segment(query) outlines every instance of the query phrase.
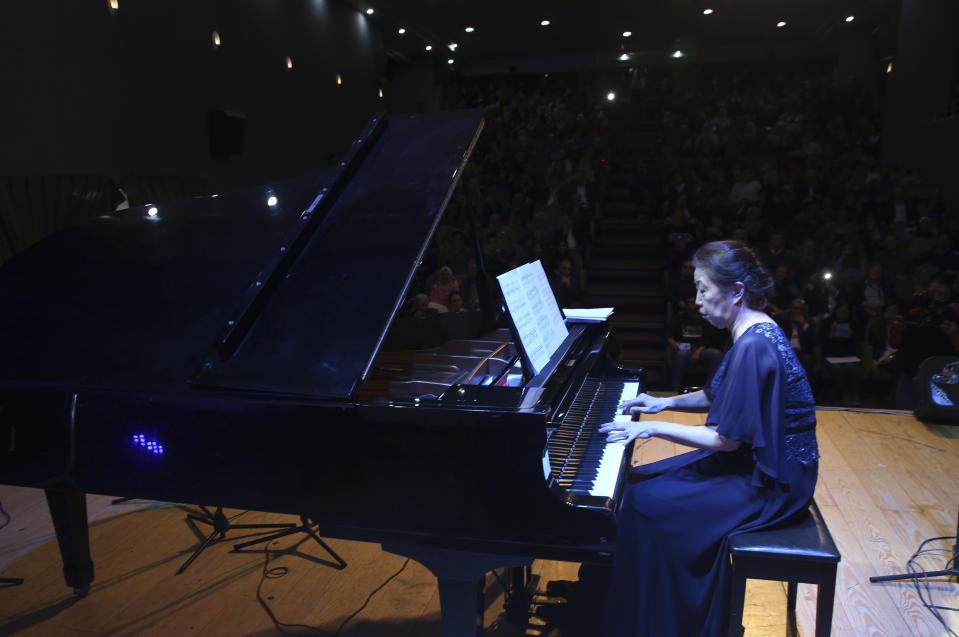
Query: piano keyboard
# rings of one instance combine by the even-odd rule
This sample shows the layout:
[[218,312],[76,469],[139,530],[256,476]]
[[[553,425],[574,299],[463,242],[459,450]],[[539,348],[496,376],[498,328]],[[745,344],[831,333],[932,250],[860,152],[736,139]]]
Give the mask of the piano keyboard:
[[555,485],[569,492],[610,498],[614,496],[626,446],[623,442],[607,442],[606,435],[598,433],[598,427],[605,423],[616,420],[631,420],[630,416],[618,415],[618,406],[623,400],[635,397],[639,390],[639,382],[605,381],[587,380],[557,429],[552,433],[547,444],[547,456],[544,460],[544,469],[547,462],[551,474],[556,477]]

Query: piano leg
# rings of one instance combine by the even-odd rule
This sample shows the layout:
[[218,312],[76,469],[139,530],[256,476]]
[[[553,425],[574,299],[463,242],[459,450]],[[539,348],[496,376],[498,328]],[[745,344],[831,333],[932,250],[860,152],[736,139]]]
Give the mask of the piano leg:
[[61,554],[66,584],[74,589],[75,594],[79,597],[83,597],[87,594],[94,575],[93,565],[90,554],[86,502],[84,493],[77,491],[67,491],[48,489],[45,493]]
[[532,563],[532,558],[449,550],[430,547],[399,545],[382,545],[385,551],[412,558],[426,567],[437,577],[439,588],[444,637],[462,637],[481,636],[483,632],[483,613],[484,609],[480,581],[489,572],[499,568],[527,566]]

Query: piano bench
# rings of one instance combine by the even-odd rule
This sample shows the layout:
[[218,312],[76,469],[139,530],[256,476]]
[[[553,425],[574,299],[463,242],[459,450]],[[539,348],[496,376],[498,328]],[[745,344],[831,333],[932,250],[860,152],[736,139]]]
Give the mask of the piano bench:
[[788,582],[787,607],[789,625],[795,635],[795,615],[798,583],[813,583],[818,587],[815,636],[828,637],[831,632],[837,566],[841,557],[817,505],[814,501],[809,508],[809,515],[795,525],[734,535],[729,540],[729,550],[732,563],[729,630],[729,637],[740,637],[745,599],[746,580],[750,578]]

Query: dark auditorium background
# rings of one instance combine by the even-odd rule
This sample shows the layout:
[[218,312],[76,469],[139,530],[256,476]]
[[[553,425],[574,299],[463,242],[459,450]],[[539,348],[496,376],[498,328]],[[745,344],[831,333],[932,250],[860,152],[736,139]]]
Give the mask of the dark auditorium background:
[[[600,244],[621,232],[611,220],[611,193],[622,192],[640,212],[620,228],[656,236],[670,276],[680,275],[682,254],[671,255],[664,228],[683,229],[694,243],[741,230],[765,251],[780,220],[760,218],[770,210],[788,209],[799,221],[785,228],[787,248],[799,251],[803,238],[795,230],[835,213],[844,236],[827,238],[805,271],[785,273],[780,292],[784,310],[795,291],[807,297],[817,331],[829,330],[835,303],[859,301],[834,295],[825,307],[816,307],[810,274],[846,262],[849,293],[865,283],[865,265],[884,259],[884,275],[906,309],[916,295],[932,298],[933,277],[916,261],[890,264],[885,234],[893,229],[911,258],[953,259],[959,189],[959,4],[954,0],[648,0],[602,4],[573,0],[507,2],[499,0],[27,0],[0,4],[0,86],[0,171],[2,192],[32,191],[21,176],[91,176],[124,187],[132,205],[153,200],[143,180],[182,197],[266,183],[324,168],[338,159],[371,116],[380,111],[394,114],[470,106],[488,108],[489,126],[448,216],[460,228],[441,233],[411,291],[446,309],[452,283],[433,295],[438,268],[451,265],[467,309],[475,309],[475,274],[463,242],[467,207],[478,206],[484,248],[501,267],[540,256],[561,293],[578,302],[619,304],[597,275]],[[767,80],[774,103],[794,91],[828,104],[829,113],[809,114],[795,142],[821,157],[783,156],[805,191],[787,208],[771,189],[755,210],[727,205],[715,225],[707,199],[681,191],[685,178],[704,186],[707,172],[719,173],[724,192],[783,177],[758,166],[724,164],[730,155],[711,146],[711,169],[697,163],[699,126],[717,115],[712,106],[741,99],[737,89],[762,94]],[[21,228],[19,236],[0,236],[0,258],[6,258],[69,221],[56,210],[45,227]],[[656,139],[647,158],[625,161],[621,146],[638,124]],[[564,101],[563,117],[587,123],[564,138],[535,118]],[[113,208],[116,194],[91,183],[62,186],[46,180],[60,198],[87,190]],[[833,149],[828,135],[838,120],[859,146]],[[908,187],[913,198],[897,222],[893,192]],[[938,265],[938,284],[959,293],[951,265]],[[580,146],[561,160],[541,154],[568,141]],[[848,266],[857,249],[845,223],[863,228],[856,267]],[[673,306],[652,332],[661,350]],[[824,199],[810,176],[815,170],[834,190]],[[942,250],[932,245],[938,232],[953,233]],[[854,338],[862,340],[869,316],[859,316]],[[847,185],[828,173],[842,162]],[[667,278],[652,295],[672,294]],[[650,328],[649,318],[637,318],[634,331]],[[549,229],[529,224],[530,219],[547,219]]]

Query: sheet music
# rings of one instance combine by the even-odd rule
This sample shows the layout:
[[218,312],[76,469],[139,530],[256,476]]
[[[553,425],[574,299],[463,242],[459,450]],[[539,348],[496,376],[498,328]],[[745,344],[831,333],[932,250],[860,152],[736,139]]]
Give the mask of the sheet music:
[[497,277],[520,341],[519,346],[524,349],[533,367],[533,373],[538,374],[547,364],[551,355],[567,336],[568,332],[540,261],[536,261],[519,267]]

